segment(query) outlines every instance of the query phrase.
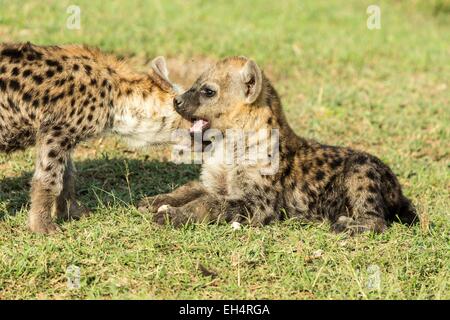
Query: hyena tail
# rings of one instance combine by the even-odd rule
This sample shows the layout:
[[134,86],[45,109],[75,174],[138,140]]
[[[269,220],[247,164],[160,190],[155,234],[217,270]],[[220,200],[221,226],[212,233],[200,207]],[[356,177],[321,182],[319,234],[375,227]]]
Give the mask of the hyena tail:
[[408,225],[412,225],[418,222],[419,222],[419,217],[416,209],[413,205],[409,199],[403,196],[400,202],[399,208],[397,212],[397,217],[396,217],[400,222]]

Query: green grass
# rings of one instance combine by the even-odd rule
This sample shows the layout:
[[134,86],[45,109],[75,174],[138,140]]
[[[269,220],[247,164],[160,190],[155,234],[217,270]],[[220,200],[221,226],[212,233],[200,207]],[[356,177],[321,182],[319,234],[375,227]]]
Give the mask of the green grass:
[[[374,153],[390,165],[404,186],[405,192],[419,208],[422,224],[410,228],[396,224],[383,235],[364,235],[353,238],[330,233],[328,223],[306,225],[290,222],[279,223],[262,228],[245,228],[234,232],[229,225],[197,225],[178,230],[158,227],[132,207],[141,196],[165,192],[198,176],[199,167],[179,166],[165,162],[169,151],[131,152],[114,140],[88,142],[79,147],[76,156],[79,172],[78,197],[95,211],[90,218],[62,224],[65,233],[50,237],[30,234],[25,227],[29,203],[28,190],[33,164],[33,150],[0,157],[0,299],[67,298],[164,298],[381,299],[450,299],[450,14],[450,1],[378,1],[381,8],[381,30],[366,29],[366,1],[174,1],[118,1],[112,2],[79,0],[82,30],[76,31],[65,29],[66,9],[73,1],[0,1],[0,40],[5,41],[30,41],[41,44],[86,43],[123,55],[134,54],[150,57],[161,55],[185,60],[202,57],[214,59],[229,55],[246,55],[253,58],[267,71],[281,95],[290,122],[298,134],[332,144],[347,145]],[[81,287],[76,291],[67,289],[66,270],[70,264],[81,268]],[[372,290],[367,286],[371,265],[378,266],[381,276],[381,290]],[[203,276],[199,264],[215,272],[217,276]]]

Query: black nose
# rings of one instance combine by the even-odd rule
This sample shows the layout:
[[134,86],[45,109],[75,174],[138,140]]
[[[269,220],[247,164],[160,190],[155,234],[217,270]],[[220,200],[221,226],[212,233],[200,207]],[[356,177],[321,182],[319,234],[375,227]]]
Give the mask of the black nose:
[[174,98],[173,102],[175,107],[177,108],[181,107],[184,103],[183,99],[179,96],[178,96]]

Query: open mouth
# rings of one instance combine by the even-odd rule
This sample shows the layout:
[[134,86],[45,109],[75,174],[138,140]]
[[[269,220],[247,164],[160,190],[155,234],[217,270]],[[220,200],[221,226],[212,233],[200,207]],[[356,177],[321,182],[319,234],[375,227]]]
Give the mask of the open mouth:
[[210,125],[208,121],[204,119],[193,119],[192,121],[192,125],[190,129],[190,133],[196,133],[200,132],[200,133],[208,129]]

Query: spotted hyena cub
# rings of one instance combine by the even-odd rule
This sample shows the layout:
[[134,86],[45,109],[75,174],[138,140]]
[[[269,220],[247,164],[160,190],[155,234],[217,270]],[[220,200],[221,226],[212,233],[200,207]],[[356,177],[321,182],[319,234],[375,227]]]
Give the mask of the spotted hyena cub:
[[169,80],[164,58],[154,59],[150,72],[146,74],[134,73],[126,64],[109,55],[104,54],[97,50],[79,46],[37,46],[28,44],[0,44],[0,151],[8,153],[36,144],[36,166],[31,189],[31,210],[29,214],[29,226],[33,232],[50,233],[59,229],[52,221],[52,216],[64,218],[71,217],[79,217],[88,211],[76,202],[73,181],[73,165],[71,159],[71,154],[78,142],[109,132],[116,133],[128,139],[133,146],[170,142],[172,129],[179,127],[184,120],[173,110],[172,100],[176,93],[175,89]]
[[[220,131],[224,140],[228,140],[227,129],[239,129],[248,132],[278,132],[279,139],[267,144],[267,152],[279,158],[277,170],[271,173],[269,169],[273,161],[239,162],[228,163],[223,156],[209,158],[203,161],[200,182],[192,182],[175,190],[171,193],[143,199],[141,209],[156,212],[154,219],[158,224],[169,220],[176,226],[190,221],[228,221],[248,222],[253,225],[263,225],[283,218],[298,218],[304,220],[315,220],[330,219],[334,231],[356,233],[364,231],[382,232],[395,219],[411,224],[416,218],[416,212],[410,201],[403,195],[398,180],[389,168],[373,155],[347,148],[324,145],[297,136],[289,126],[283,113],[280,100],[274,88],[256,63],[243,57],[232,57],[221,61],[204,73],[187,92],[174,98],[175,109],[185,118],[192,121],[196,130],[210,127]],[[214,152],[222,153],[223,144],[213,143]],[[246,138],[245,151],[252,147],[251,135]]]

